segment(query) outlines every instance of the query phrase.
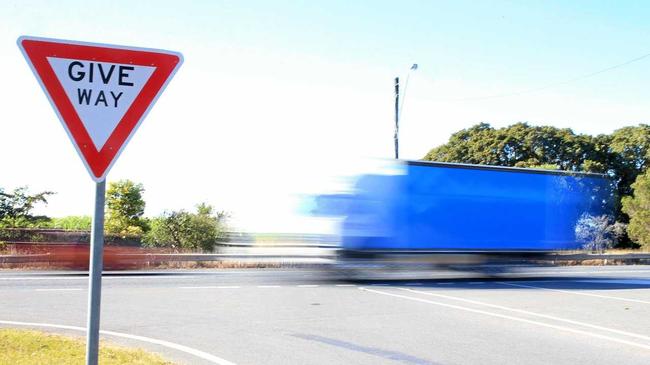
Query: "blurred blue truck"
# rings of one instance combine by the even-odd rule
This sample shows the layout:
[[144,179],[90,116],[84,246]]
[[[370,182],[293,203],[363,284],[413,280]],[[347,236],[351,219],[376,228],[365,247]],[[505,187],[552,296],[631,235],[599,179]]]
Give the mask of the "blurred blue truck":
[[397,172],[389,174],[360,175],[350,194],[322,195],[318,197],[316,213],[341,217],[340,240],[342,257],[374,257],[391,254],[448,253],[452,252],[505,254],[510,253],[536,253],[580,248],[583,243],[575,235],[581,224],[589,224],[589,218],[611,215],[613,208],[613,182],[606,175],[549,170],[415,161],[397,161]]

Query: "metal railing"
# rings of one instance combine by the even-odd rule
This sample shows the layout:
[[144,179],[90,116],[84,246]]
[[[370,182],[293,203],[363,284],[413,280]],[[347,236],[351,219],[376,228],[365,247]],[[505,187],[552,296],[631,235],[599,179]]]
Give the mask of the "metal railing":
[[[298,261],[331,260],[335,258],[335,249],[327,253],[312,254],[288,253],[281,254],[267,253],[221,253],[217,254],[189,253],[127,253],[114,255],[113,259],[126,262],[144,262],[151,263],[174,262],[198,262],[221,261],[253,261],[257,260],[266,262],[273,261]],[[601,260],[627,262],[631,263],[645,261],[650,262],[650,253],[616,253],[612,254],[604,253],[564,253],[548,254],[535,259],[535,261],[546,261],[550,262],[559,261],[578,261]],[[9,255],[0,255],[0,264],[41,263],[52,263],[59,259],[56,254],[43,253],[43,254]]]

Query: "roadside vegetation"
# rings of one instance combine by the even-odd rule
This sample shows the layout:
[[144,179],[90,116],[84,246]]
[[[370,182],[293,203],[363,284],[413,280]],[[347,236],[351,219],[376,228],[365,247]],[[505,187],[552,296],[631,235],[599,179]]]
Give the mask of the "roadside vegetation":
[[214,213],[212,206],[203,203],[196,206],[196,213],[188,212],[182,210],[178,211],[165,212],[162,216],[154,218],[150,222],[150,229],[143,238],[144,245],[151,247],[170,247],[176,249],[189,249],[194,250],[199,249],[205,251],[212,251],[218,242],[225,239],[225,221],[227,214],[223,212]]
[[[169,249],[173,251],[194,251],[213,252],[218,243],[225,240],[228,214],[222,211],[217,211],[211,206],[203,202],[196,206],[196,212],[188,212],[184,210],[172,210],[163,212],[159,217],[145,217],[144,185],[128,180],[120,180],[109,183],[107,191],[105,224],[106,242],[117,242],[125,244]],[[34,208],[39,204],[47,204],[47,199],[53,192],[30,193],[27,187],[21,187],[7,193],[0,187],[0,250],[6,241],[39,242],[47,240],[46,233],[42,230],[55,229],[70,231],[90,231],[92,219],[88,216],[72,216],[57,218],[33,215]],[[89,235],[80,235],[83,241],[89,240]]]
[[[0,329],[0,364],[25,365],[39,364],[44,365],[77,365],[85,363],[85,343],[84,339],[51,334],[30,330]],[[101,343],[99,353],[99,363],[106,365],[130,364],[137,365],[174,365],[159,356],[139,349],[130,349]]]
[[91,221],[92,221],[90,216],[68,216],[64,217],[55,217],[49,218],[48,222],[39,223],[40,228],[44,228],[59,229],[75,231],[89,231],[91,228]]

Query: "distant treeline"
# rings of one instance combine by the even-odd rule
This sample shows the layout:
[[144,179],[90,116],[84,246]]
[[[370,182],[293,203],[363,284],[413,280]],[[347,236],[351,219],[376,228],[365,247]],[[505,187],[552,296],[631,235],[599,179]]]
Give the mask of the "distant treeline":
[[[210,205],[203,203],[196,205],[196,213],[182,210],[168,211],[159,216],[151,218],[144,216],[145,204],[143,185],[129,180],[110,182],[106,195],[106,209],[105,232],[115,241],[141,242],[143,246],[164,247],[181,250],[195,250],[212,251],[217,243],[225,239],[227,212],[215,212]],[[91,229],[91,218],[87,216],[70,216],[59,218],[46,217],[32,214],[36,204],[47,204],[48,198],[53,192],[30,193],[26,187],[20,187],[9,192],[0,187],[0,242],[14,240],[16,234],[31,234],[27,231],[8,230],[5,228],[32,228],[78,230],[86,231]],[[36,232],[29,237],[32,241],[42,241],[42,235]]]

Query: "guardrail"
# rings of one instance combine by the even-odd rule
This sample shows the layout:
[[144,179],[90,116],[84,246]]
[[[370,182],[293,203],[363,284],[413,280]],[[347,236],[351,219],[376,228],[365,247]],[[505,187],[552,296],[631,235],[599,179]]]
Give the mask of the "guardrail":
[[[105,270],[133,270],[163,266],[168,267],[195,267],[211,263],[217,267],[263,267],[324,265],[333,262],[333,257],[321,255],[280,255],[258,254],[105,254],[103,262]],[[0,267],[18,268],[23,267],[41,269],[67,269],[84,270],[88,269],[89,253],[84,252],[71,255],[49,254],[9,255],[0,255]]]
[[[220,261],[249,261],[253,260],[272,261],[324,260],[334,259],[335,255],[333,250],[331,254],[268,254],[244,253],[230,254],[172,253],[165,254],[159,253],[124,253],[114,254],[107,257],[117,261],[157,263],[166,262],[197,262]],[[562,253],[544,255],[533,259],[537,261],[582,261],[595,260],[628,261],[650,261],[650,253],[603,254],[577,253],[566,254]],[[54,262],[60,259],[59,255],[46,253],[44,254],[12,255],[0,255],[0,264],[39,263],[45,263]]]
[[[131,261],[160,262],[189,262],[220,261],[232,261],[258,259],[266,260],[299,259],[320,259],[333,258],[333,256],[299,255],[272,255],[250,254],[144,254],[140,255],[136,254],[128,254],[126,255],[117,255],[112,257],[120,260]],[[0,255],[0,264],[17,263],[25,263],[29,262],[36,263],[42,263],[56,261],[56,255],[46,254],[36,254],[34,255]]]

